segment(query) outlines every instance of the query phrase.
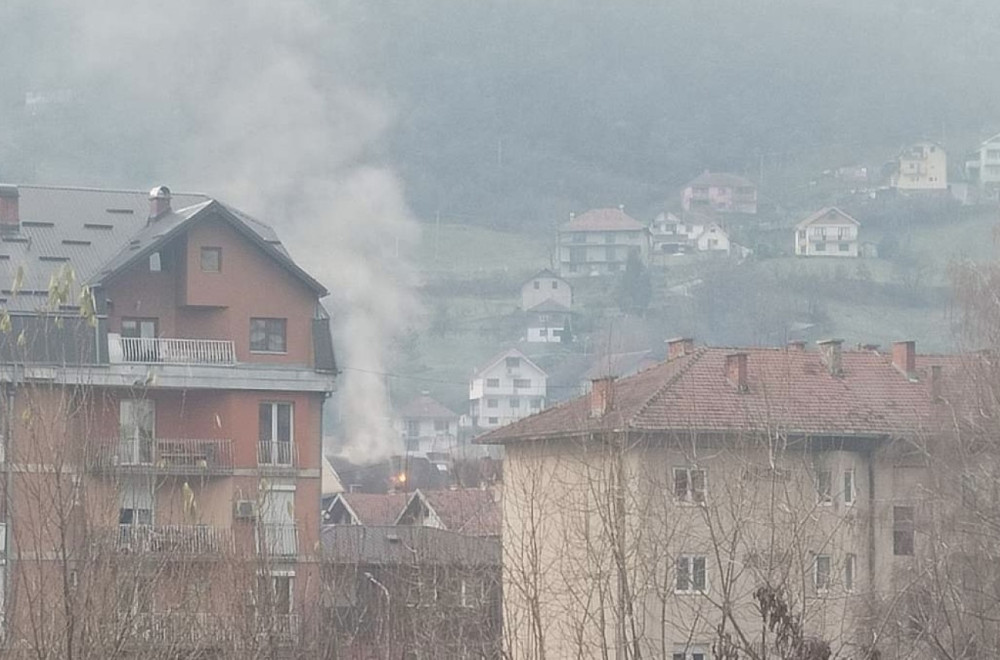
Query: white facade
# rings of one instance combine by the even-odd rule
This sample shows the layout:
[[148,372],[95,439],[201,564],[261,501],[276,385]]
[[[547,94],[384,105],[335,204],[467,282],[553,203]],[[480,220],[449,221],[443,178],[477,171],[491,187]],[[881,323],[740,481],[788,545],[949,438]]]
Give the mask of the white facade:
[[703,252],[722,252],[729,253],[731,246],[728,234],[719,224],[700,214],[691,214],[682,219],[671,213],[661,213],[649,227],[654,254],[678,254],[696,251]]
[[551,300],[567,308],[572,307],[572,289],[570,283],[548,270],[543,270],[536,274],[522,285],[521,293],[522,297],[521,307],[524,312],[544,302]]
[[473,426],[488,429],[499,427],[540,411],[545,407],[547,388],[547,374],[516,349],[511,349],[493,358],[489,364],[475,374],[470,382],[470,416]]
[[795,226],[795,255],[803,256],[859,257],[859,235],[860,223],[852,217],[836,208],[828,207],[813,214]]
[[526,333],[526,341],[530,343],[560,343],[564,341],[563,337],[566,330],[566,322],[560,319],[551,321],[552,325],[550,325],[544,321],[535,321],[529,324]]
[[904,149],[898,157],[898,171],[892,178],[892,187],[902,191],[935,190],[946,190],[948,186],[947,167],[947,158],[945,150],[939,145],[932,142],[926,141],[916,143]]
[[988,199],[997,197],[997,193],[1000,189],[1000,133],[983,142],[977,150],[971,154],[966,163],[966,171],[971,181],[976,184],[982,196]]
[[457,445],[459,417],[424,392],[418,397],[400,409],[393,421],[393,428],[402,440],[407,453],[449,452]]

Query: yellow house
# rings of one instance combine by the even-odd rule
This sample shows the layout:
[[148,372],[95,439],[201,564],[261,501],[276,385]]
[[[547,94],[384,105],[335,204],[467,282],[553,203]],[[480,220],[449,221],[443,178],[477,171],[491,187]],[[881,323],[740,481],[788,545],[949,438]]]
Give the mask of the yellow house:
[[945,151],[939,144],[928,141],[921,141],[913,144],[903,149],[898,156],[898,168],[891,181],[891,186],[900,191],[923,191],[944,190],[948,189],[947,168],[947,156]]

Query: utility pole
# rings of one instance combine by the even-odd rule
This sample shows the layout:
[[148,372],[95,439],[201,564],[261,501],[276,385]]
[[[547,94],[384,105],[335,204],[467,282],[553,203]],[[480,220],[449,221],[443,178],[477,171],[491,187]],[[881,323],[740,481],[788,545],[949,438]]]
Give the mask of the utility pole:
[[437,209],[435,217],[435,229],[434,252],[434,263],[436,264],[438,260],[439,250],[440,228],[440,209]]

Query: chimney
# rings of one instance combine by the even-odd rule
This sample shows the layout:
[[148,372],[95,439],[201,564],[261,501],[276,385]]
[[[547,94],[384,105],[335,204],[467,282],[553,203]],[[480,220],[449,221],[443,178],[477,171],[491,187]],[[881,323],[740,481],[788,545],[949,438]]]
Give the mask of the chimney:
[[787,350],[792,351],[805,352],[806,348],[806,342],[803,340],[794,340],[787,342]]
[[916,378],[916,364],[915,341],[909,340],[894,342],[892,346],[892,363],[895,368],[911,379]]
[[160,185],[150,190],[149,197],[150,206],[149,219],[153,220],[158,218],[162,215],[171,211],[171,193],[168,187]]
[[679,337],[667,340],[668,350],[668,360],[672,360],[676,358],[691,354],[694,350],[694,339],[685,337]]
[[11,185],[0,185],[0,231],[9,232],[14,232],[18,231],[20,222],[19,213],[19,192],[17,186]]
[[593,379],[590,395],[590,418],[598,418],[602,417],[612,410],[614,403],[614,376],[607,376]]
[[931,374],[930,383],[931,397],[933,402],[940,402],[942,399],[942,367],[939,365],[933,365],[931,368]]
[[821,361],[827,368],[830,374],[834,376],[842,376],[842,339],[829,339],[816,342],[820,350]]
[[748,354],[743,352],[726,355],[725,370],[726,378],[738,391],[743,392],[748,391]]

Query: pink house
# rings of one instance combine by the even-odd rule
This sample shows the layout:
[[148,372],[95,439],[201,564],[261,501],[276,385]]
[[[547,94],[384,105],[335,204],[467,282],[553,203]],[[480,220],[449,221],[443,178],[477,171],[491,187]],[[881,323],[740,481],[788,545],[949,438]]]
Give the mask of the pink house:
[[726,213],[738,213],[757,214],[757,188],[753,182],[741,176],[725,173],[713,173],[706,171],[687,184],[682,191],[682,206],[685,211],[710,211]]

